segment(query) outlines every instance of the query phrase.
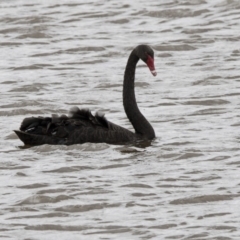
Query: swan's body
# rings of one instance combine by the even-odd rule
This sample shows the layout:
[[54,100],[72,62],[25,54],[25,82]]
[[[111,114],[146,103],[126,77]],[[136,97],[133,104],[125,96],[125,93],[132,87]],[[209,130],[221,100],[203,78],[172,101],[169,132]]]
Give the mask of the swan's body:
[[123,103],[125,111],[135,130],[135,133],[112,123],[103,116],[97,113],[94,117],[89,110],[84,109],[80,109],[76,107],[72,108],[68,117],[64,115],[60,116],[54,115],[51,117],[32,117],[24,119],[19,130],[15,131],[19,138],[27,145],[56,144],[63,144],[68,145],[75,144],[79,144],[87,142],[98,143],[103,142],[111,144],[121,144],[133,142],[142,139],[152,140],[155,136],[153,128],[139,110],[136,102],[134,89],[135,71],[137,63],[141,58],[146,63],[154,76],[156,75],[154,64],[154,54],[152,49],[146,45],[139,45],[130,54],[126,67],[124,76],[123,93]]

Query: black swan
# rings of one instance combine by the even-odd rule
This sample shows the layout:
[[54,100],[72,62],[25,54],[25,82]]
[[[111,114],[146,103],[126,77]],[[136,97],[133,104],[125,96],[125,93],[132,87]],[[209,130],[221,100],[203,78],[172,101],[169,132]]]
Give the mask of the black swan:
[[78,107],[74,107],[70,110],[68,118],[66,115],[59,116],[53,114],[52,117],[33,117],[25,118],[21,124],[20,131],[16,130],[15,132],[20,139],[26,145],[32,145],[53,144],[51,145],[60,144],[68,145],[75,144],[79,144],[87,142],[95,143],[122,144],[134,142],[142,139],[145,140],[151,140],[155,138],[155,134],[154,130],[150,124],[140,111],[137,105],[135,97],[134,86],[136,65],[140,59],[147,64],[152,74],[155,76],[157,75],[154,65],[154,53],[151,47],[144,45],[139,45],[132,51],[127,62],[124,76],[123,89],[123,103],[126,114],[135,129],[135,133],[134,133],[107,120],[101,113],[96,113],[94,117],[88,109],[79,109]]

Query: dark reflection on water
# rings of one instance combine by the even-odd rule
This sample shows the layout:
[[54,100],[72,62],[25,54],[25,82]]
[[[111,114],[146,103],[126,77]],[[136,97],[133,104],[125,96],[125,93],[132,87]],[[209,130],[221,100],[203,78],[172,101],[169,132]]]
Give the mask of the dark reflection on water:
[[[119,146],[119,145],[123,146],[123,149],[125,145],[127,147],[125,148],[132,147],[142,148],[146,148],[150,146],[151,146],[152,141],[151,140],[143,139],[144,140],[139,140],[135,142],[130,144],[131,143],[123,144],[117,144],[114,146]],[[29,149],[33,147],[37,147],[33,145],[21,145],[23,146],[18,146],[19,149]],[[94,145],[96,144],[90,143],[88,143]],[[48,146],[51,147],[51,145]]]
[[34,147],[35,146],[28,145],[24,145],[22,146],[18,146],[19,149],[24,149],[22,150],[27,149]]

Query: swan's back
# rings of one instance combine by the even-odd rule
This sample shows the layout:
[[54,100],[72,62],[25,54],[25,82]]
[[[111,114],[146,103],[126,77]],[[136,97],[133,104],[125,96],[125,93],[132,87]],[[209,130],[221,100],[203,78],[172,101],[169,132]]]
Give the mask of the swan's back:
[[52,115],[52,117],[35,117],[25,118],[22,123],[19,131],[15,131],[19,138],[23,141],[25,145],[60,144],[70,145],[73,144],[81,144],[87,142],[98,143],[103,142],[113,144],[118,144],[130,142],[136,140],[136,135],[130,131],[112,123],[107,120],[102,114],[96,113],[95,116],[88,110],[75,107],[70,110],[69,116],[63,115],[60,116],[56,115]]

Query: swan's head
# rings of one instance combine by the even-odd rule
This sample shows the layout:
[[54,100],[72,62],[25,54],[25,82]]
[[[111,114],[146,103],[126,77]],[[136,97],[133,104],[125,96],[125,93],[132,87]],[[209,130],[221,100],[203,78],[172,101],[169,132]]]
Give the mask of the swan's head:
[[154,76],[158,75],[157,74],[156,69],[155,71],[154,60],[154,53],[151,47],[147,45],[140,45],[135,48],[136,54],[143,62],[145,62],[153,75]]

